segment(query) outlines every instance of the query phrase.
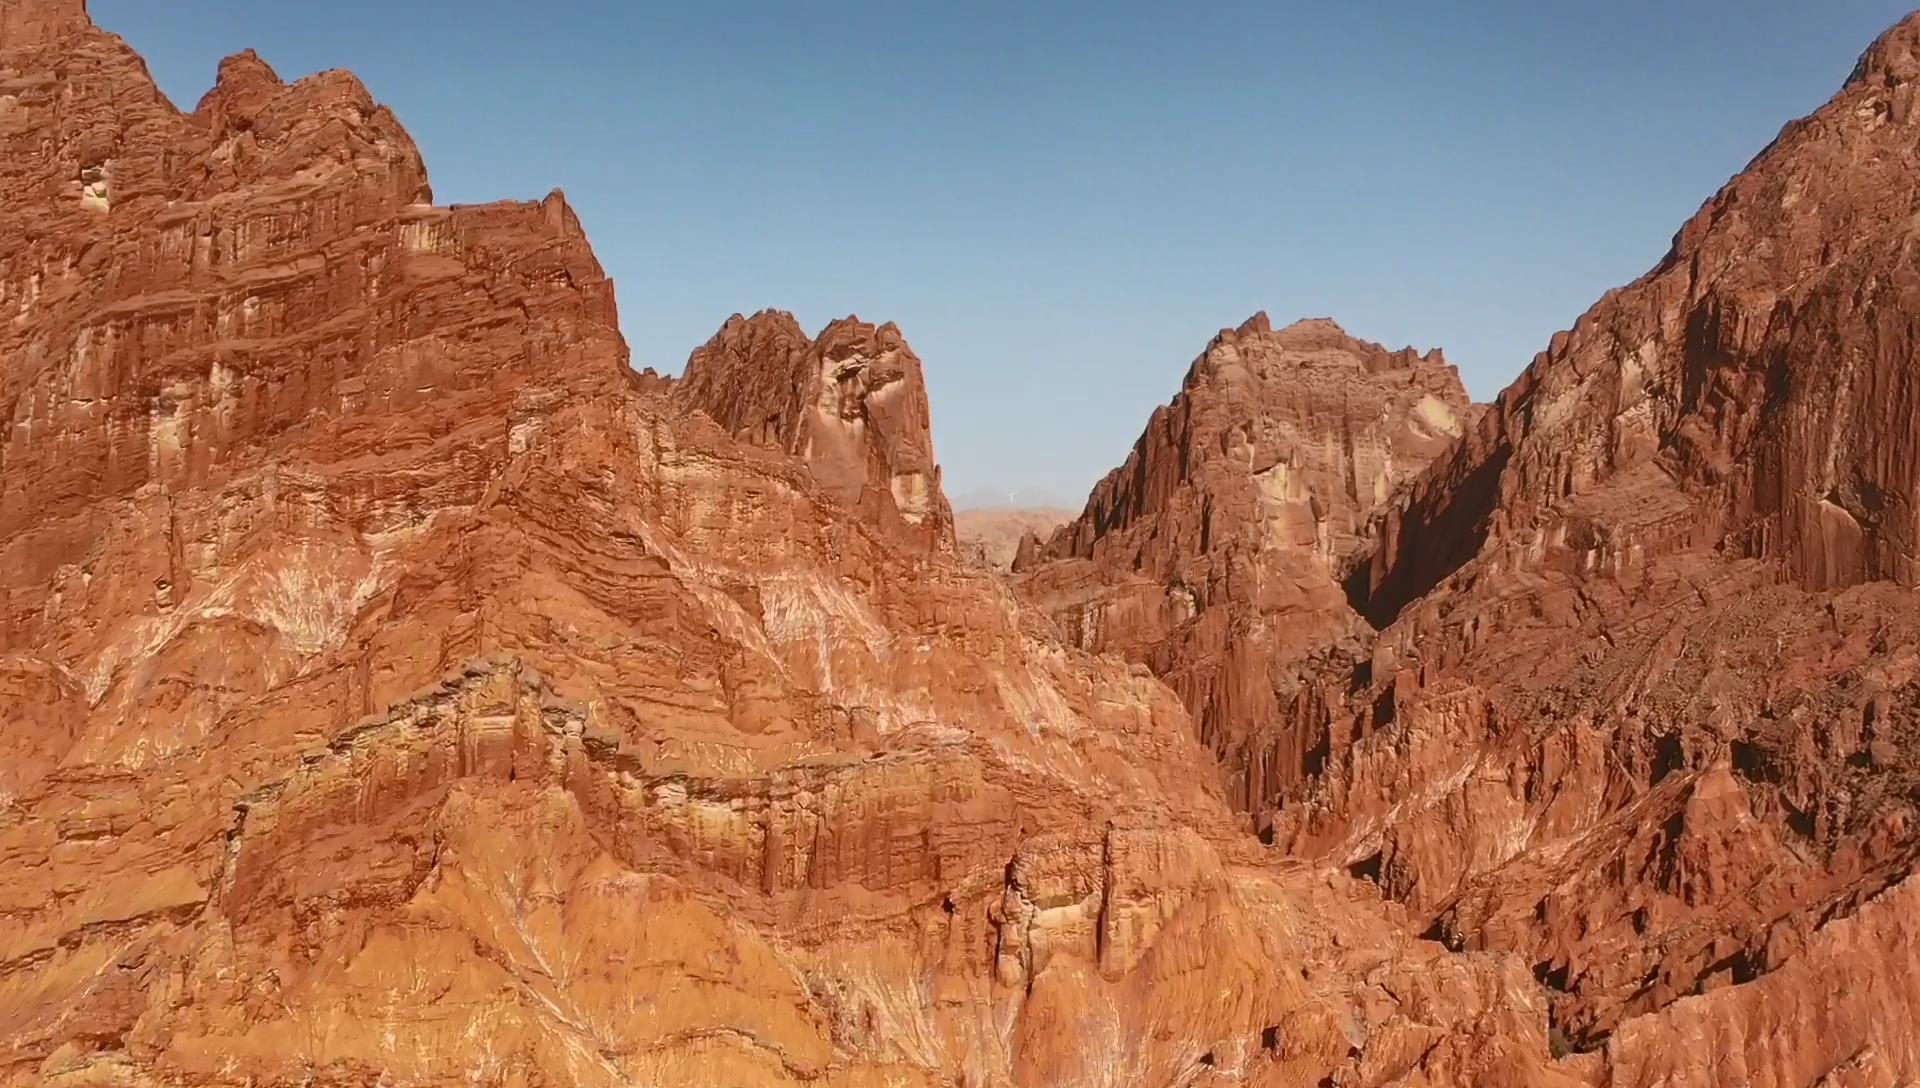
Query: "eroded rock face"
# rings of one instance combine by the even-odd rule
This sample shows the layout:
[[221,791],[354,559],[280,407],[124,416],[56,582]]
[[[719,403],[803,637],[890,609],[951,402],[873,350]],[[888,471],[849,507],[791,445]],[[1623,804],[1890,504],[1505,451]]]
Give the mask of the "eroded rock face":
[[[0,0],[0,708],[0,1084],[67,1086],[457,1085],[1430,1085],[1901,1084],[1918,1078],[1913,830],[1920,610],[1897,574],[1898,501],[1853,551],[1762,504],[1768,448],[1790,465],[1805,428],[1753,426],[1717,478],[1680,432],[1557,496],[1513,466],[1557,463],[1547,436],[1497,452],[1556,418],[1517,401],[1476,425],[1439,360],[1359,346],[1323,323],[1224,334],[1075,528],[1022,549],[1024,588],[1084,593],[1079,622],[1058,597],[1030,612],[1001,579],[952,555],[916,363],[892,330],[842,322],[811,341],[775,315],[729,323],[682,384],[628,370],[608,284],[563,198],[440,210],[405,130],[343,72],[285,84],[251,54],[230,59],[194,113],[173,110],[132,53],[69,0]],[[1840,292],[1858,256],[1861,298],[1898,279],[1905,172],[1871,165],[1903,155],[1909,24],[1880,45],[1840,99],[1754,168],[1811,154],[1845,251],[1780,292]],[[1306,706],[1325,731],[1292,772],[1222,789],[1213,755],[1311,736],[1231,693]],[[1870,402],[1746,401],[1739,353],[1714,366],[1697,404],[1872,422]],[[1826,219],[1766,219],[1742,195],[1716,221],[1788,224],[1728,241],[1727,277],[1827,230]],[[1894,438],[1839,447],[1876,488],[1909,478]],[[1608,374],[1606,355],[1568,353],[1516,389]],[[1432,395],[1469,431],[1402,500],[1395,482],[1447,441]],[[1348,572],[1361,606],[1397,617],[1377,639],[1345,601]],[[1841,201],[1848,163],[1889,191]],[[1899,354],[1852,388],[1901,389]],[[1674,528],[1721,502],[1720,536]],[[1219,651],[1251,632],[1267,646],[1243,662]],[[931,476],[920,522],[904,474]],[[1255,810],[1279,850],[1252,839],[1241,808]],[[1855,343],[1851,325],[1803,343]]]
[[810,341],[789,313],[764,310],[747,319],[736,315],[689,359],[680,386],[681,396],[737,437],[798,455],[807,463],[825,493],[862,514],[894,538],[926,551],[949,553],[955,549],[954,519],[932,451],[930,410],[921,363],[893,324],[874,326],[852,317],[834,322]]
[[1327,739],[1325,697],[1312,682],[1322,671],[1365,661],[1370,630],[1348,603],[1342,580],[1365,539],[1373,512],[1460,433],[1474,413],[1456,372],[1438,352],[1392,351],[1352,338],[1329,319],[1306,320],[1275,331],[1263,313],[1236,329],[1223,331],[1191,367],[1179,396],[1155,413],[1125,464],[1097,485],[1083,514],[1017,560],[1020,592],[1048,612],[1078,646],[1148,664],[1181,695],[1225,771],[1234,802],[1252,807],[1316,768]]
[[1501,397],[1481,426],[1394,511],[1367,580],[1370,607],[1383,622],[1473,556],[1504,545],[1510,565],[1541,566],[1543,553],[1621,568],[1694,547],[1772,560],[1809,588],[1841,588],[1877,578],[1913,586],[1915,464],[1920,461],[1907,316],[1914,311],[1913,276],[1903,252],[1920,187],[1913,185],[1912,89],[1920,71],[1909,22],[1874,44],[1836,98],[1816,114],[1787,126],[1773,145],[1681,229],[1664,261],[1640,280],[1609,295],[1560,336]]
[[[1657,269],[1598,303],[1479,418],[1461,412],[1462,434],[1383,501],[1350,509],[1346,538],[1280,519],[1284,559],[1228,563],[1227,588],[1286,586],[1279,600],[1303,602],[1285,643],[1264,632],[1244,603],[1204,642],[1222,550],[1275,525],[1240,482],[1269,459],[1180,400],[1157,416],[1128,464],[1100,486],[1078,524],[1021,557],[1022,587],[1080,642],[1147,661],[1181,693],[1266,838],[1293,855],[1334,860],[1409,908],[1417,926],[1455,948],[1519,953],[1548,1001],[1558,1074],[1610,1084],[1900,1084],[1920,1072],[1912,933],[1899,916],[1920,864],[1919,688],[1913,534],[1920,445],[1914,439],[1913,222],[1920,191],[1911,113],[1920,19],[1909,19],[1874,45],[1834,102],[1784,135],[1689,222]],[[1236,761],[1234,721],[1266,731]],[[1238,470],[1208,488],[1208,463]],[[1777,1030],[1812,1009],[1816,1028]],[[1356,613],[1333,604],[1342,577]]]
[[[1642,279],[1607,296],[1550,346],[1451,451],[1437,459],[1384,514],[1378,543],[1352,583],[1361,608],[1380,625],[1364,688],[1329,711],[1341,724],[1327,766],[1264,813],[1280,846],[1338,860],[1379,884],[1455,947],[1517,951],[1532,961],[1562,1046],[1609,1083],[1898,1083],[1916,1076],[1916,1040],[1914,990],[1882,975],[1914,970],[1912,934],[1894,920],[1920,864],[1916,661],[1920,661],[1911,542],[1920,446],[1914,439],[1913,243],[1920,182],[1911,108],[1920,20],[1908,19],[1875,44],[1831,104],[1792,126],[1678,233],[1670,254]],[[1818,1008],[1816,1031],[1776,1031],[1800,1012]]]
[[343,72],[285,84],[251,54],[231,59],[194,113],[173,110],[132,52],[67,3],[6,5],[0,207],[0,769],[0,1083],[59,1086],[816,1084],[1313,1083],[1421,1074],[1456,1081],[1531,1075],[1547,1061],[1545,1004],[1515,956],[1455,953],[1417,937],[1372,886],[1330,869],[1286,864],[1245,837],[1178,698],[1144,670],[1058,644],[994,576],[950,556],[951,523],[931,459],[919,369],[895,330],[841,322],[816,339],[726,332],[683,385],[628,370],[608,284],[564,200],[437,209],[405,130]]
[[0,48],[23,48],[33,46],[83,27],[87,24],[86,0],[0,0]]

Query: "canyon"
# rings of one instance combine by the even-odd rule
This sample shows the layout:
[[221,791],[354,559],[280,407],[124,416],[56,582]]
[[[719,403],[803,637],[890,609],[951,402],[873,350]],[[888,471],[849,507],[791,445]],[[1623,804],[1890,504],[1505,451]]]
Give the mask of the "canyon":
[[1920,217],[1920,15],[1887,31],[1828,105],[1793,125],[1685,224],[1656,268],[1595,304],[1490,405],[1473,405],[1443,354],[1367,344],[1327,318],[1222,329],[1080,513],[973,531],[944,494],[923,364],[899,327],[846,317],[811,335],[780,310],[729,317],[675,378],[631,367],[610,282],[566,198],[441,207],[402,123],[345,71],[288,82],[251,52],[229,58],[192,111],[178,110],[82,0],[0,0],[0,883],[0,1083],[71,1088],[306,1085],[1156,1085],[1891,1086],[1920,1080],[1920,278],[1911,255]]

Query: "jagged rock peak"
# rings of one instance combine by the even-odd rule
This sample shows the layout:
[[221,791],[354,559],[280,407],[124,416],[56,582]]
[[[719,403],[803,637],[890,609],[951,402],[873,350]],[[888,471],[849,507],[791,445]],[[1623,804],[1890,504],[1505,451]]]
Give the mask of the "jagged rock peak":
[[[1345,556],[1372,508],[1463,430],[1471,403],[1456,371],[1437,349],[1420,356],[1410,347],[1397,352],[1354,338],[1330,318],[1306,319],[1276,331],[1263,311],[1234,329],[1221,330],[1190,368],[1180,395],[1153,415],[1127,463],[1097,485],[1081,518],[1055,535],[1047,554],[1089,557],[1098,540],[1169,504],[1179,493],[1241,483],[1284,462],[1289,474],[1264,483],[1304,502],[1311,492],[1341,543],[1321,546]],[[1206,548],[1221,547],[1232,536],[1205,532]],[[1217,479],[1207,466],[1221,466]],[[1156,566],[1177,560],[1168,554]]]
[[1910,14],[1884,32],[1861,56],[1848,81],[1849,85],[1876,80],[1888,86],[1911,81],[1920,76],[1920,10]]
[[735,312],[707,342],[691,354],[678,385],[679,394],[689,405],[704,412],[728,432],[757,444],[797,454],[806,385],[806,356],[813,343],[791,313],[765,308],[746,318]]
[[[506,409],[498,400],[524,381],[575,382],[584,389],[627,379],[610,284],[561,200],[431,208],[424,161],[403,128],[349,73],[333,71],[285,84],[251,51],[228,58],[197,112],[184,114],[160,93],[142,59],[119,38],[85,23],[81,5],[13,3],[3,7],[9,31],[64,20],[74,32],[26,46],[10,33],[0,67],[19,75],[9,99],[0,189],[0,391],[14,422],[1,443],[0,523],[14,529],[76,516],[90,503],[223,481],[293,435],[336,433],[343,449],[358,449],[380,428],[363,417],[369,400],[406,409],[403,429],[436,427]],[[185,592],[180,578],[168,577],[169,596]]]
[[263,84],[278,87],[285,85],[277,73],[255,50],[250,48],[223,58],[218,65],[215,87],[228,88]]
[[[1276,367],[1288,371],[1323,368],[1371,373],[1414,367],[1433,369],[1452,377],[1441,379],[1442,384],[1458,387],[1457,396],[1464,404],[1465,394],[1454,368],[1449,365],[1438,347],[1422,353],[1409,346],[1393,352],[1377,343],[1356,338],[1330,317],[1303,318],[1276,330],[1265,311],[1256,313],[1239,326],[1219,332],[1199,359],[1189,380],[1225,362]],[[1249,352],[1241,350],[1246,344],[1265,344],[1265,349]]]
[[1218,334],[1189,370],[1179,396],[1154,411],[1126,461],[1096,485],[1082,514],[1042,545],[1023,545],[1016,557],[1019,589],[1083,646],[1149,665],[1181,695],[1223,764],[1225,784],[1238,802],[1259,796],[1287,776],[1279,760],[1253,753],[1293,703],[1297,663],[1353,650],[1365,631],[1340,586],[1350,562],[1368,542],[1373,513],[1410,476],[1455,440],[1474,412],[1456,372],[1436,351],[1422,356],[1356,340],[1329,318],[1309,319],[1275,330],[1262,312]]
[[277,173],[292,168],[292,157],[311,163],[352,161],[364,165],[368,181],[383,180],[403,203],[428,204],[433,200],[423,159],[411,136],[387,107],[378,104],[365,84],[351,72],[338,69],[323,71],[288,84],[251,48],[221,60],[214,86],[202,97],[191,117],[207,127],[213,139],[240,141],[233,151],[221,158],[221,168],[234,171],[242,181],[253,179],[261,168]]
[[930,409],[922,365],[895,324],[872,325],[852,315],[832,322],[810,340],[792,314],[768,308],[746,319],[735,313],[708,342],[691,354],[677,393],[685,405],[700,410],[738,438],[801,457],[828,496],[865,514],[871,523],[894,538],[921,550],[952,552],[955,542],[952,510],[942,490],[931,438]]
[[215,83],[202,97],[195,109],[195,115],[212,119],[215,132],[222,135],[233,129],[249,127],[272,100],[286,90],[286,85],[271,66],[254,51],[250,49],[224,58],[219,64]]
[[1882,579],[1920,585],[1920,512],[1907,500],[1920,482],[1920,434],[1913,429],[1913,334],[1894,317],[1915,312],[1914,279],[1907,259],[1920,209],[1920,156],[1914,136],[1920,16],[1910,17],[1879,38],[1835,97],[1809,117],[1796,121],[1684,224],[1663,262],[1639,280],[1604,297],[1535,359],[1470,438],[1409,491],[1387,526],[1367,580],[1368,611],[1382,624],[1478,555],[1536,566],[1569,557],[1528,545],[1578,521],[1576,562],[1637,565],[1708,541],[1730,554],[1777,562],[1798,583],[1820,589]]

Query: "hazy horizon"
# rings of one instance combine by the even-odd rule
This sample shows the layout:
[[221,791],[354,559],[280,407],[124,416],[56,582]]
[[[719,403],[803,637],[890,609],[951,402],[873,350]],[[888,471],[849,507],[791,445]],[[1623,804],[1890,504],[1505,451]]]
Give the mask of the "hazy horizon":
[[91,0],[93,18],[143,52],[164,91],[186,109],[209,87],[219,57],[253,47],[288,80],[330,67],[353,69],[420,143],[439,202],[473,202],[567,191],[616,287],[634,363],[670,373],[733,312],[788,309],[812,332],[844,314],[897,322],[927,367],[937,451],[956,502],[1023,492],[1076,509],[1095,480],[1122,461],[1153,407],[1167,400],[1210,336],[1264,309],[1276,323],[1329,315],[1363,340],[1445,350],[1478,400],[1490,399],[1593,301],[1651,267],[1685,219],[1780,130],[1833,94],[1870,40],[1907,11],[1896,3],[1624,4],[1578,15],[1503,2],[1460,11],[1397,3],[1362,12],[1220,4],[1173,20],[1144,5],[1070,8],[744,5],[720,12],[592,2],[545,9],[535,21],[503,2],[299,5]]

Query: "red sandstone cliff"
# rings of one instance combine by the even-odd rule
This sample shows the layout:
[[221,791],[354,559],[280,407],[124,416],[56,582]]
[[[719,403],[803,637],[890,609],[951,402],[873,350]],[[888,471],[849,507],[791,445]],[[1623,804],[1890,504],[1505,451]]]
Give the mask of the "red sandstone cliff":
[[1919,16],[1876,42],[1832,104],[1792,126],[1682,230],[1658,268],[1598,303],[1479,418],[1355,530],[1347,599],[1382,631],[1376,637],[1333,603],[1327,584],[1292,578],[1280,600],[1306,602],[1304,617],[1238,660],[1257,623],[1203,643],[1197,606],[1165,610],[1168,590],[1184,601],[1220,541],[1252,538],[1268,520],[1244,498],[1160,528],[1195,463],[1241,465],[1217,451],[1233,442],[1189,441],[1191,410],[1157,414],[1127,465],[1099,487],[1079,523],[1021,559],[1021,589],[1082,642],[1152,663],[1195,711],[1230,793],[1278,848],[1337,861],[1406,905],[1428,934],[1458,949],[1512,951],[1532,963],[1568,1073],[1612,1083],[1900,1083],[1915,1076],[1920,968],[1911,929],[1896,920],[1920,889],[1920,678],[1913,547],[1920,478],[1911,248],[1920,184],[1911,110],[1920,49]]
[[924,550],[951,552],[955,546],[953,513],[941,485],[931,443],[930,408],[921,363],[892,323],[876,327],[852,317],[834,322],[810,341],[789,313],[764,310],[748,319],[736,315],[690,358],[680,383],[680,396],[737,437],[802,457],[825,492],[884,528],[889,534]]
[[[951,556],[917,364],[892,330],[843,322],[814,342],[771,317],[729,323],[678,384],[629,372],[608,284],[565,200],[436,209],[405,130],[342,72],[285,84],[251,54],[233,58],[193,114],[169,107],[126,45],[91,26],[78,0],[0,0],[0,897],[0,1084],[74,1086],[717,1083],[787,1085],[1885,1085],[1920,1077],[1920,883],[1913,880],[1920,610],[1903,578],[1914,449],[1894,415],[1906,401],[1913,21],[1885,38],[1833,105],[1792,130],[1684,232],[1669,263],[1599,306],[1447,453],[1441,414],[1466,422],[1457,383],[1437,359],[1382,352],[1320,324],[1224,333],[1077,525],[1021,562],[1056,622],[1024,610],[1002,581]],[[1323,744],[1228,697],[1310,694]],[[1253,737],[1282,775],[1237,770],[1222,722]],[[1265,630],[1267,654],[1221,665],[1222,638]],[[1128,652],[1184,685],[1178,696],[1144,669],[1070,643]]]
[[[1834,590],[1876,579],[1913,585],[1920,430],[1910,370],[1913,287],[1903,252],[1917,199],[1912,99],[1920,67],[1911,20],[1875,42],[1836,98],[1812,116],[1796,122],[1683,227],[1659,267],[1600,302],[1554,342],[1499,399],[1494,411],[1388,520],[1386,545],[1373,556],[1367,587],[1371,608],[1383,621],[1477,554],[1509,541],[1624,567],[1696,546],[1777,562],[1797,584]],[[1596,539],[1550,540],[1556,530],[1577,537],[1590,526]]]
[[[1226,773],[1230,796],[1244,807],[1282,787],[1326,744],[1324,697],[1310,681],[1324,670],[1365,661],[1370,630],[1348,603],[1342,582],[1379,505],[1459,434],[1473,412],[1457,374],[1438,352],[1392,351],[1352,338],[1328,319],[1302,321],[1275,331],[1262,313],[1237,329],[1223,331],[1192,365],[1178,397],[1154,413],[1126,462],[1096,486],[1083,513],[1016,564],[1021,594],[1047,611],[1078,646],[1148,664],[1180,694]],[[1267,754],[1274,744],[1301,750],[1280,761]]]
[[1546,1061],[1544,1006],[1513,957],[1457,955],[1415,937],[1369,885],[1269,856],[1242,835],[1177,699],[1146,673],[1053,643],[996,579],[945,554],[951,524],[934,475],[916,366],[893,330],[843,323],[796,353],[811,371],[751,368],[702,388],[703,362],[683,385],[629,372],[607,282],[564,200],[437,209],[405,130],[342,72],[283,84],[258,57],[234,57],[194,113],[168,106],[133,53],[69,4],[15,1],[0,9],[0,408],[0,756],[0,1083],[28,1085],[1037,1084],[1380,1077],[1411,1062],[1439,1077],[1523,1074]]
[[[1352,583],[1357,600],[1382,630],[1371,657],[1371,684],[1334,714],[1348,723],[1323,772],[1261,812],[1281,846],[1344,860],[1410,906],[1453,946],[1521,952],[1552,999],[1556,1030],[1615,1077],[1754,1083],[1896,1083],[1913,1078],[1920,1007],[1909,979],[1920,976],[1911,934],[1885,920],[1913,895],[1920,856],[1920,686],[1914,546],[1920,463],[1919,283],[1911,263],[1920,180],[1913,99],[1920,72],[1920,18],[1909,18],[1873,45],[1832,103],[1792,125],[1683,227],[1657,268],[1602,300],[1537,358],[1483,419],[1383,514],[1378,544]],[[1698,1019],[1711,1051],[1646,1062],[1625,1056],[1663,1022]],[[1775,1000],[1795,1001],[1820,1027],[1775,1031]],[[1870,935],[1839,960],[1814,955],[1841,933]]]

